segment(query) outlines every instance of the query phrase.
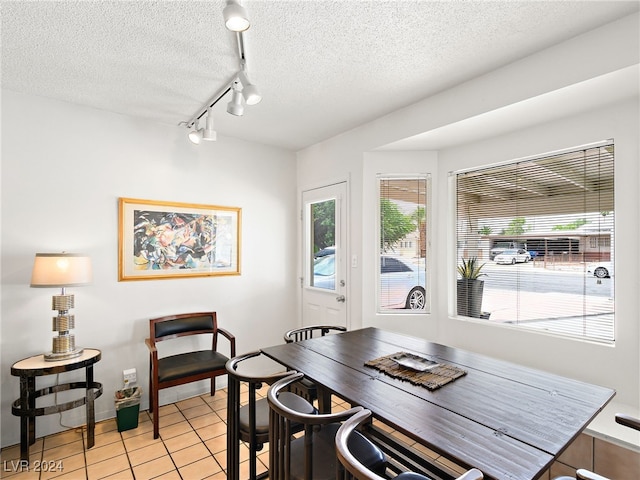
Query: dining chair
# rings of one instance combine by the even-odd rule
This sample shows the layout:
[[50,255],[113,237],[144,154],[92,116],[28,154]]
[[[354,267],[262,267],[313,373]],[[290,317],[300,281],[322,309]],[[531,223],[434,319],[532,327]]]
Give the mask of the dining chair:
[[[250,450],[249,461],[250,479],[265,478],[268,472],[258,475],[256,461],[257,454],[269,440],[269,405],[266,398],[257,398],[257,391],[265,384],[269,385],[281,378],[291,375],[291,371],[286,371],[283,366],[279,371],[274,371],[274,362],[261,355],[261,351],[255,351],[231,358],[226,364],[228,375],[227,420],[227,457],[229,465],[239,466],[239,441],[247,442]],[[290,392],[282,392],[281,399],[288,407],[307,414],[317,414],[316,408],[302,397]],[[240,390],[242,382],[248,385],[248,402],[241,406]],[[300,424],[292,426],[293,433],[299,432],[304,427]],[[236,477],[235,471],[232,467],[230,477]]]
[[[217,326],[217,312],[201,312],[172,315],[150,319],[150,337],[144,340],[150,352],[149,363],[149,413],[153,413],[153,439],[159,438],[159,390],[166,388],[206,379],[210,379],[211,385],[211,396],[215,396],[215,377],[226,374],[225,364],[230,358],[218,351],[218,337],[222,334],[228,341],[229,345],[230,357],[235,356],[235,337],[227,331]],[[187,349],[185,343],[177,342],[180,346],[173,349],[173,353],[179,350],[183,353],[174,353],[162,356],[158,352],[159,343],[187,336],[202,337],[211,335],[211,347],[204,350]]]
[[[624,414],[616,414],[615,419],[616,423],[640,431],[640,419]],[[610,480],[609,478],[590,471],[585,469],[577,469],[575,479],[582,480]],[[574,477],[564,476],[554,477],[554,480],[574,480]]]
[[324,336],[332,332],[345,332],[347,327],[340,326],[318,325],[308,326],[294,329],[287,331],[284,335],[284,339],[286,343],[290,343],[297,342],[317,337],[318,336]]
[[[339,480],[386,480],[386,477],[382,476],[361,462],[353,450],[351,444],[353,436],[359,434],[357,428],[366,421],[368,421],[372,414],[370,410],[361,409],[343,423],[337,431],[335,438],[335,445],[338,462],[336,466],[336,478]],[[483,475],[481,471],[475,468],[469,470],[457,478],[457,480],[478,480],[483,479]],[[414,472],[403,472],[394,478],[397,480],[430,480],[428,477]]]
[[[360,411],[363,407],[354,407],[348,410],[334,413],[311,415],[301,413],[285,405],[280,399],[290,386],[304,377],[302,373],[295,373],[277,381],[268,389],[267,398],[270,408],[269,445],[269,478],[281,480],[335,480],[336,473],[335,435],[343,421]],[[383,452],[363,435],[359,433],[350,440],[349,445],[355,456],[370,469],[382,475],[386,469],[386,461]],[[296,423],[304,425],[304,434],[293,435],[292,428]]]
[[[319,325],[314,325],[294,329],[287,331],[284,335],[284,339],[286,343],[293,343],[333,333],[339,333],[347,331],[346,327],[341,326]],[[330,410],[330,394],[319,394],[317,386],[307,378],[303,378],[298,384],[292,385],[291,390],[306,398],[311,403],[318,401],[318,408],[321,413],[328,413]]]

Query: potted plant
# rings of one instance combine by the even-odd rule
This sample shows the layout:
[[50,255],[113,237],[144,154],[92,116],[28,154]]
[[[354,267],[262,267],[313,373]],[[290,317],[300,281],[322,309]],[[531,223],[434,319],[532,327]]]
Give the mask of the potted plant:
[[462,264],[457,266],[457,270],[461,278],[457,280],[457,313],[460,315],[477,318],[481,318],[482,314],[482,300],[484,281],[479,279],[479,277],[487,275],[481,271],[485,264],[480,264],[476,256],[466,259],[462,258]]

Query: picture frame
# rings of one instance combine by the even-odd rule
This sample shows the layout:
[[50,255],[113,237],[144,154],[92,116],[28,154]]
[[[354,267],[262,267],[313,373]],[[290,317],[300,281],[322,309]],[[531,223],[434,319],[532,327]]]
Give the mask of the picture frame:
[[119,260],[118,281],[171,279],[191,277],[201,277],[227,275],[240,275],[241,241],[241,208],[233,207],[126,198],[120,197],[119,202]]

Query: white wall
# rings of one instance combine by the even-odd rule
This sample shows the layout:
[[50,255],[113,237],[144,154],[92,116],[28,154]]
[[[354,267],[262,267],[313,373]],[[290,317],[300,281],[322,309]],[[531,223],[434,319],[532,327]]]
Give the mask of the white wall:
[[[35,252],[84,252],[92,257],[94,272],[93,285],[72,289],[76,297],[76,344],[102,350],[102,359],[95,367],[95,379],[104,385],[104,394],[96,402],[97,419],[115,417],[113,394],[121,386],[123,369],[135,367],[144,392],[142,409],[147,407],[148,373],[148,352],[143,341],[148,335],[148,318],[167,314],[194,311],[217,310],[220,325],[236,335],[238,353],[282,342],[281,333],[297,324],[295,301],[295,261],[289,253],[295,250],[296,215],[295,210],[296,184],[295,155],[283,150],[222,137],[216,143],[190,144],[184,128],[159,124],[59,102],[2,91],[2,210],[1,403],[2,447],[19,442],[19,419],[11,414],[11,402],[19,397],[18,378],[10,376],[10,367],[16,360],[51,350],[51,297],[58,290],[28,288]],[[124,197],[242,207],[242,275],[236,276],[128,282],[117,282],[118,236],[118,197]],[[207,381],[161,392],[161,404],[206,391]],[[37,437],[60,430],[57,414],[38,418]],[[74,425],[84,423],[84,409],[80,408],[63,413],[63,423]],[[61,375],[61,382],[81,378],[82,371]],[[54,384],[53,375],[39,380],[38,387]]]
[[[590,425],[593,429],[640,446],[640,435],[613,423],[615,410],[640,415],[640,343],[637,269],[640,261],[637,256],[618,258],[616,288],[616,346],[612,347],[450,318],[448,314],[455,270],[447,259],[454,243],[450,218],[451,206],[447,175],[453,169],[497,162],[612,138],[616,141],[616,252],[636,251],[640,226],[638,189],[640,174],[638,170],[639,138],[637,75],[640,54],[638,40],[639,16],[635,14],[543,51],[388,115],[298,153],[299,166],[298,181],[322,182],[324,177],[340,175],[351,178],[351,224],[350,252],[366,260],[371,249],[375,203],[370,201],[374,172],[406,168],[423,154],[423,166],[434,175],[432,258],[431,277],[433,281],[432,315],[417,316],[413,322],[406,316],[376,316],[368,306],[374,301],[373,283],[367,280],[365,267],[354,273],[348,294],[352,300],[352,324],[382,326],[564,375],[615,388],[618,393],[613,403]],[[635,93],[626,97],[622,92],[592,91],[586,97],[575,94],[585,88],[605,84],[604,79],[635,68]],[[433,133],[429,150],[420,153],[401,151],[370,152],[378,148],[426,132]],[[536,120],[524,128],[521,118],[504,120],[510,107],[528,105],[546,97],[554,99],[549,107],[535,111]],[[465,131],[468,137],[450,135],[453,127],[470,119],[483,133]],[[322,172],[315,167],[322,164]]]

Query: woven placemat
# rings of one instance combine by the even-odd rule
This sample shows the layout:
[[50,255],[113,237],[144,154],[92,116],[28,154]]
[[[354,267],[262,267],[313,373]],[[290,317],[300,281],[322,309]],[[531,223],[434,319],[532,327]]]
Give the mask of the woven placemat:
[[426,358],[405,352],[398,352],[393,354],[385,356],[365,362],[365,366],[371,367],[376,369],[395,378],[407,381],[413,384],[422,386],[430,390],[435,390],[448,383],[466,374],[466,371],[458,367],[442,363],[430,370],[422,372],[400,365],[392,359],[401,356],[412,358],[419,361],[424,361]]

